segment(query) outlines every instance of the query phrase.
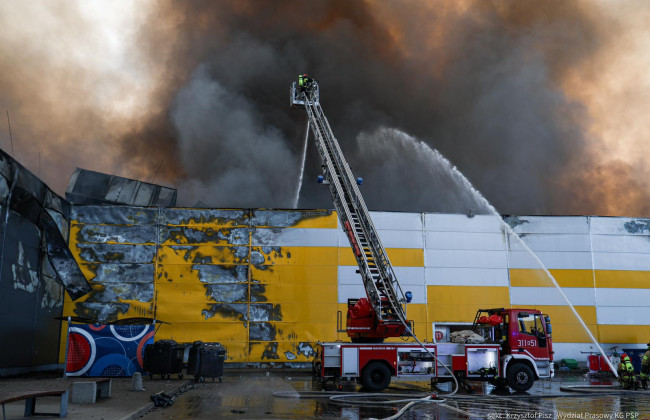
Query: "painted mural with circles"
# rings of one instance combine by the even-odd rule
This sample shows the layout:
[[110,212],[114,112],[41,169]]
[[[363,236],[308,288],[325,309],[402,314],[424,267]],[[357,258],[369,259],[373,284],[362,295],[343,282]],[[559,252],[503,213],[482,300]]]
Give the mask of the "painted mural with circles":
[[143,372],[144,347],[154,342],[154,325],[115,325],[93,324],[73,324],[69,327],[66,372],[66,376],[109,377],[130,377],[136,372]]

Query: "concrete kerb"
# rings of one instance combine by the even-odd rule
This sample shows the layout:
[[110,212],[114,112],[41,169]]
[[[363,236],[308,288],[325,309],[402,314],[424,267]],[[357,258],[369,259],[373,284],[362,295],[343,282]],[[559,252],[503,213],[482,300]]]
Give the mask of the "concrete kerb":
[[[155,406],[153,402],[149,402],[144,406],[123,417],[118,420],[132,420],[137,419],[152,410]],[[173,395],[177,393],[180,389],[192,383],[192,380],[186,380],[177,385],[172,388],[167,392],[169,395]]]

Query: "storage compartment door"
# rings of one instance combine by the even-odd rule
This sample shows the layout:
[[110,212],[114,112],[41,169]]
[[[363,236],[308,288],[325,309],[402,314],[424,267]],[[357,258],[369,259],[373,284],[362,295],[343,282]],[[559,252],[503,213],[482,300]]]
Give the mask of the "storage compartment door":
[[359,376],[359,365],[358,348],[354,347],[344,347],[342,350],[342,376]]

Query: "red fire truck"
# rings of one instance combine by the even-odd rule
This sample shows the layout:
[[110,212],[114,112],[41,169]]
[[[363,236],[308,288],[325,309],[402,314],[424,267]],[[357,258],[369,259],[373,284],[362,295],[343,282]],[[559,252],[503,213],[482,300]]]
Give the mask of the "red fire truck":
[[488,380],[505,384],[517,391],[527,391],[537,378],[553,377],[553,357],[550,318],[534,309],[491,309],[478,311],[472,329],[483,337],[478,344],[454,343],[383,343],[386,338],[411,336],[418,341],[406,316],[406,304],[412,300],[412,292],[402,290],[358,188],[363,179],[354,177],[319,103],[319,88],[316,80],[303,78],[300,87],[293,83],[290,90],[290,103],[292,108],[305,108],[308,116],[307,129],[311,128],[322,163],[322,175],[317,178],[319,182],[328,185],[339,220],[350,243],[366,293],[366,298],[348,300],[346,331],[352,342],[321,343],[315,362],[315,371],[324,380],[358,380],[367,390],[378,391],[386,388],[393,377],[403,380],[451,380],[453,375],[462,382],[466,379]]
[[550,317],[535,309],[499,309],[479,310],[472,329],[486,341],[474,344],[443,342],[425,344],[427,351],[416,343],[354,343],[334,342],[320,343],[314,366],[317,373],[323,380],[343,381],[355,380],[363,385],[368,391],[380,391],[389,386],[391,379],[442,382],[451,380],[452,372],[461,383],[470,380],[489,381],[498,385],[506,385],[516,391],[528,391],[537,379],[553,377],[554,372]]

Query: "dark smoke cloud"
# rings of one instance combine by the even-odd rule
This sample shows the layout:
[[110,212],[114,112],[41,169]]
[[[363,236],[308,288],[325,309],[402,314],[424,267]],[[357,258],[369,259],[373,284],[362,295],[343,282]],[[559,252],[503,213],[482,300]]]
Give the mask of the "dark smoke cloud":
[[254,207],[260,202],[271,207],[280,207],[291,202],[290,190],[282,185],[294,186],[292,179],[296,177],[296,160],[287,146],[288,143],[279,130],[272,126],[263,126],[253,103],[242,95],[224,88],[218,81],[210,77],[207,69],[202,66],[195,71],[187,85],[178,92],[171,111],[172,122],[177,130],[179,157],[189,180],[180,185],[179,200],[187,200],[186,195],[202,197],[202,201],[208,203],[213,200],[226,207]]
[[[305,119],[304,113],[288,110],[288,86],[298,73],[308,72],[318,79],[322,90],[322,105],[354,172],[366,178],[365,197],[371,209],[421,211],[466,211],[469,205],[459,192],[431,174],[431,163],[413,148],[396,141],[377,127],[394,127],[421,140],[448,157],[501,212],[512,214],[596,214],[647,215],[648,189],[637,181],[646,168],[622,161],[612,163],[599,153],[599,139],[586,134],[591,123],[586,104],[572,96],[568,80],[581,68],[588,80],[593,60],[617,26],[590,2],[412,1],[203,1],[185,2],[161,1],[154,4],[137,31],[137,45],[151,77],[152,91],[144,112],[136,118],[122,118],[120,129],[81,94],[72,96],[83,106],[73,115],[86,121],[73,131],[54,128],[57,138],[79,140],[81,131],[89,141],[88,150],[111,141],[117,153],[94,153],[107,162],[87,168],[146,178],[163,162],[157,181],[178,187],[184,206],[200,201],[212,206],[291,207],[297,181]],[[310,182],[320,171],[319,158],[310,146],[300,207],[332,207],[327,189]],[[12,88],[11,77],[1,71],[0,85],[9,101],[19,97],[25,84]],[[624,200],[616,199],[616,189],[629,184],[639,187]],[[71,154],[58,151],[57,163],[67,162]],[[426,188],[435,200],[423,200],[422,189]],[[98,78],[88,78],[85,88]],[[43,125],[52,128],[51,117]],[[617,182],[602,182],[614,176]]]

